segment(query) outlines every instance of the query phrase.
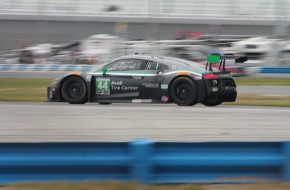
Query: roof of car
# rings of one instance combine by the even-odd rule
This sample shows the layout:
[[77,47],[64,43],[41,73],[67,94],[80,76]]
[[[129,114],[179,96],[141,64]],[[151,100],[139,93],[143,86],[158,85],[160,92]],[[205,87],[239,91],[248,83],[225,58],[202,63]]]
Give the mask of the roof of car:
[[203,69],[205,68],[198,63],[191,61],[179,58],[166,56],[145,55],[137,54],[131,54],[133,55],[128,55],[119,57],[113,60],[113,61],[121,59],[142,59],[154,61],[162,63],[166,63],[168,65],[181,65],[197,69],[201,71],[205,70]]
[[170,61],[188,62],[188,60],[186,60],[178,58],[168,56],[164,56],[160,55],[159,56],[151,55],[147,55],[135,54],[131,54],[133,55],[129,55],[121,56],[113,60],[126,59],[143,59],[155,61],[165,61],[172,60]]
[[147,55],[135,54],[131,54],[129,55],[121,56],[116,59],[120,59],[132,58],[141,59],[151,59],[149,60],[154,59],[154,57],[157,57],[152,55]]

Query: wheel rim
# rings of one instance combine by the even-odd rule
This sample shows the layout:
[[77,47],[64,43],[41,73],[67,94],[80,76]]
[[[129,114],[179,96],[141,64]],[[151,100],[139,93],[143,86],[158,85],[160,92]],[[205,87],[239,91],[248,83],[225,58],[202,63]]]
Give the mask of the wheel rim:
[[189,86],[185,84],[180,84],[182,85],[177,86],[176,91],[176,96],[181,100],[189,100],[192,96],[192,92],[191,94],[190,88]]
[[79,82],[75,81],[73,82],[68,85],[68,89],[67,91],[68,95],[70,98],[76,100],[74,99],[78,99],[82,97],[83,93],[83,88],[81,83]]

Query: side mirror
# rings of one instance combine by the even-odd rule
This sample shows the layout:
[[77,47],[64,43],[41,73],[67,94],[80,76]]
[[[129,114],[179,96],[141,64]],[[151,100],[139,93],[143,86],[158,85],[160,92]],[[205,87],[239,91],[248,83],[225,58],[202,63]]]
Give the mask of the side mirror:
[[163,70],[158,70],[157,73],[157,75],[162,75],[163,74]]
[[108,69],[106,67],[102,68],[103,77],[104,76],[107,74]]

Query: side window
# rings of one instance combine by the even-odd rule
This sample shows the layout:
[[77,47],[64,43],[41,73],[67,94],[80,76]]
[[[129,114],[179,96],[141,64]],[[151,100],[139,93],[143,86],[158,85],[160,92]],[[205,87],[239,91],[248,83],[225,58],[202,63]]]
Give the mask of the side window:
[[141,66],[142,62],[142,60],[134,59],[125,59],[121,60],[118,60],[114,62],[113,62],[106,66],[109,72],[110,71],[124,71],[135,70],[139,70]]
[[169,68],[168,66],[164,64],[151,61],[148,61],[146,65],[145,66],[145,70],[168,70]]
[[169,67],[167,65],[160,63],[160,70],[169,70]]

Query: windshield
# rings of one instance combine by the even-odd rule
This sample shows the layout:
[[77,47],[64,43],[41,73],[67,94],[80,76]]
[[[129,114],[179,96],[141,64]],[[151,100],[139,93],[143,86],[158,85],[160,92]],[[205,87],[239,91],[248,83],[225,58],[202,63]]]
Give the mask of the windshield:
[[102,72],[102,68],[110,62],[105,62],[105,63],[98,65],[94,66],[90,71],[87,72],[94,72],[92,73],[98,72]]

